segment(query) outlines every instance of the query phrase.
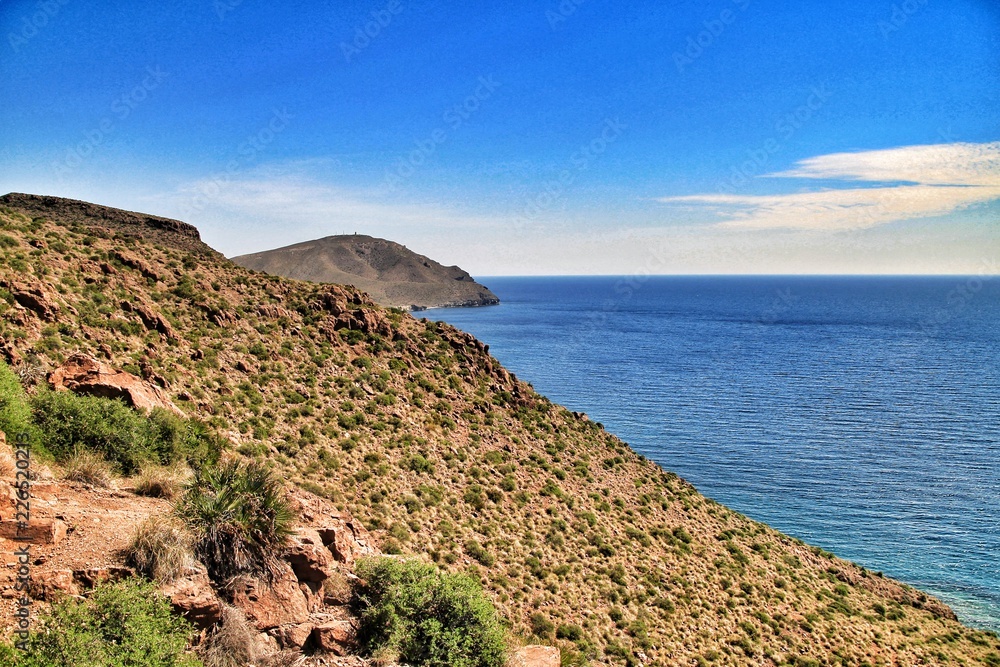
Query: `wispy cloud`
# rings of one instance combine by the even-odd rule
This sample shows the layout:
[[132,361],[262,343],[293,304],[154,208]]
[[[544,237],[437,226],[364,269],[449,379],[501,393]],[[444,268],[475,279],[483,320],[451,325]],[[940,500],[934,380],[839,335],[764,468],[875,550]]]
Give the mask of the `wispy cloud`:
[[[972,206],[1000,199],[1000,142],[978,144],[960,143],[904,147],[882,150],[824,155],[800,161],[792,169],[766,175],[775,178],[817,179],[839,181],[842,186],[777,195],[704,194],[659,198],[661,203],[691,206],[710,215],[722,226],[759,229],[774,228],[836,230],[870,227],[902,220],[941,216]],[[865,187],[856,187],[858,182],[869,184]]]

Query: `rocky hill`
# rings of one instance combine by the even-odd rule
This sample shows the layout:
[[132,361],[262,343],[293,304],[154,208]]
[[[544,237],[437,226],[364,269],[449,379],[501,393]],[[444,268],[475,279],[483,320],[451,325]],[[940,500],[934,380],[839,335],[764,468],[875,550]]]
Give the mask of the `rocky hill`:
[[[379,306],[358,290],[246,271],[204,248],[189,229],[151,216],[127,217],[78,203],[40,209],[37,200],[14,197],[0,200],[0,353],[30,388],[78,353],[159,386],[169,401],[223,434],[242,457],[269,462],[295,493],[316,494],[336,512],[355,517],[383,552],[407,554],[479,577],[517,638],[561,647],[563,664],[624,665],[1000,665],[1000,638],[961,625],[946,606],[928,595],[774,531],[700,495],[688,483],[637,454],[600,426],[543,398],[492,359],[487,346],[450,326]],[[156,505],[138,503],[116,514],[117,532]],[[74,536],[95,531],[69,508],[60,510]],[[69,570],[82,569],[91,557],[67,555]]]
[[437,307],[493,305],[499,303],[498,297],[457,266],[446,267],[397,243],[369,236],[354,234],[328,237],[268,251],[235,257],[231,261],[244,267],[297,280],[352,285],[369,294],[374,301],[382,305],[407,309]]

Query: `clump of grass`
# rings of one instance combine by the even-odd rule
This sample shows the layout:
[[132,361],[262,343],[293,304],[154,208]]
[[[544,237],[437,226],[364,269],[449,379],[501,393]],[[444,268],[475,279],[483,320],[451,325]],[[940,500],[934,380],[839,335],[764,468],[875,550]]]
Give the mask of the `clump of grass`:
[[194,533],[194,551],[199,560],[206,566],[213,581],[225,588],[237,577],[246,575],[271,581],[280,563],[278,556],[286,545],[291,534],[294,517],[281,483],[262,463],[227,460],[217,466],[204,469],[197,474],[178,504],[177,512]]
[[193,474],[189,468],[177,466],[160,466],[151,464],[143,467],[135,483],[135,493],[138,495],[172,500],[180,496],[184,489],[185,484],[190,481]]
[[110,465],[102,456],[90,451],[84,450],[75,454],[63,463],[64,476],[66,480],[78,482],[101,488],[112,488],[114,480],[114,475]]
[[242,611],[235,607],[225,606],[220,624],[213,628],[199,652],[205,667],[241,667],[245,665],[256,664],[262,656],[256,641],[257,632],[250,624]]
[[129,544],[124,551],[125,562],[146,577],[162,583],[169,583],[183,574],[185,568],[194,564],[192,538],[185,525],[173,517],[151,517],[137,527]]

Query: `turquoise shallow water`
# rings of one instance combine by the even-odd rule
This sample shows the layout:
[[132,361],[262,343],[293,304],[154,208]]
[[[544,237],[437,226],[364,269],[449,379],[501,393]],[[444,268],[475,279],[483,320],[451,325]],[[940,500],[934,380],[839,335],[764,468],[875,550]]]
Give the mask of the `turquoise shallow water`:
[[429,311],[426,315],[452,323],[491,345],[491,353],[540,392],[576,411],[585,411],[640,452],[692,482],[704,494],[794,536],[936,594],[952,606],[966,623],[1000,632],[1000,326],[1000,278],[777,277],[481,278],[503,301],[499,307]]

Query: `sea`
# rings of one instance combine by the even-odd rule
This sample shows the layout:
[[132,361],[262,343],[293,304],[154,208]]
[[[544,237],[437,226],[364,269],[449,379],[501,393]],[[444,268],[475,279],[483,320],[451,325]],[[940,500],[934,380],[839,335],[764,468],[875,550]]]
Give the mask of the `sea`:
[[648,458],[691,482],[700,492],[748,516],[875,571],[880,571],[944,599],[968,625],[1000,632],[1000,277],[665,277],[607,277],[481,278],[501,299],[500,306],[431,310],[423,315],[452,324],[489,344],[491,353],[536,390],[572,410],[585,412]]

